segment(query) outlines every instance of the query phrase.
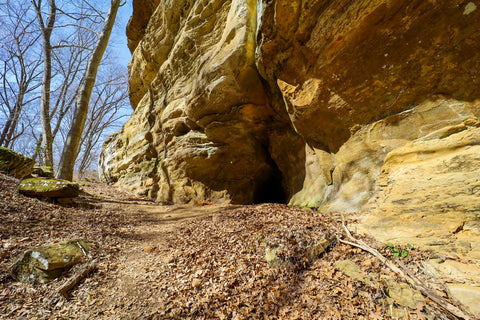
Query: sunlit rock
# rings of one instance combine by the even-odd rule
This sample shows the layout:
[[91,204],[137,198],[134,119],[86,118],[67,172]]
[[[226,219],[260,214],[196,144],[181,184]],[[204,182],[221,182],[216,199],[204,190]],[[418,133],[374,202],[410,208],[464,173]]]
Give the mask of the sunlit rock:
[[60,179],[48,178],[41,177],[39,178],[33,178],[25,179],[21,181],[18,187],[18,192],[24,195],[32,197],[59,198],[70,198],[77,197],[79,193],[79,184]]
[[48,282],[58,277],[68,268],[82,261],[88,250],[90,245],[87,241],[80,239],[67,241],[39,247],[28,250],[19,255],[15,260],[9,271],[12,277],[18,281],[31,284],[39,284]]
[[19,178],[23,178],[27,176],[32,173],[34,164],[34,160],[30,158],[26,157],[19,153],[13,151],[7,148],[0,147],[0,171],[9,175]]

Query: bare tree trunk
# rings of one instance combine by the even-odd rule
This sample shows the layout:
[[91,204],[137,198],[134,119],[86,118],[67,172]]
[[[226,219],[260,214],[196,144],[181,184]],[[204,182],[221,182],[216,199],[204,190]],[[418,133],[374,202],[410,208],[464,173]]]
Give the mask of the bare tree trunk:
[[10,147],[12,141],[16,130],[23,105],[23,99],[25,92],[23,86],[21,86],[13,111],[10,115],[5,125],[5,127],[0,137],[0,144],[6,147]]
[[78,153],[79,145],[86,120],[88,112],[88,106],[93,87],[95,83],[98,67],[105,52],[121,1],[122,0],[111,0],[111,6],[105,21],[103,28],[93,52],[88,62],[86,71],[83,77],[78,93],[76,103],[76,108],[72,125],[67,138],[63,151],[57,174],[57,178],[72,180],[75,162]]
[[14,144],[16,139],[24,133],[25,124],[21,122],[22,130],[18,130],[20,119],[25,105],[33,101],[29,94],[37,88],[37,74],[36,69],[41,63],[40,59],[33,59],[31,53],[35,46],[39,36],[35,35],[32,29],[35,19],[26,13],[31,10],[27,0],[22,0],[15,3],[12,2],[2,3],[1,11],[9,18],[2,27],[4,31],[0,40],[0,48],[2,52],[3,67],[0,73],[2,80],[0,95],[0,103],[3,112],[6,116],[8,110],[8,116],[0,136],[0,146],[11,148]]
[[0,146],[9,147],[11,140],[16,129],[23,104],[23,93],[20,91],[17,97],[17,101],[14,107],[7,120],[0,136]]
[[56,12],[56,7],[55,0],[49,0],[49,5],[50,9],[46,24],[44,23],[41,10],[41,4],[42,0],[32,0],[41,29],[43,41],[43,53],[44,69],[42,87],[40,113],[42,128],[43,161],[46,166],[53,167],[53,137],[51,128],[50,105],[51,76],[52,74],[52,55],[51,36],[53,28],[55,24]]

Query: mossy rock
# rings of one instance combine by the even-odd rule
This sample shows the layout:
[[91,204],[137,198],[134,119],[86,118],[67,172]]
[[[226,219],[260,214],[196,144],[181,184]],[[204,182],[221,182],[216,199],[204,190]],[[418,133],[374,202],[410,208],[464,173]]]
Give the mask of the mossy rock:
[[52,167],[44,166],[34,166],[32,173],[32,176],[37,177],[42,177],[53,178],[54,176],[53,168]]
[[58,277],[68,268],[76,264],[81,262],[86,252],[90,247],[90,243],[82,239],[77,239],[64,242],[43,246],[28,250],[19,255],[15,260],[9,271],[12,278],[18,281],[31,284],[39,284],[48,282]]
[[68,198],[77,197],[79,193],[79,185],[75,183],[65,180],[50,178],[39,177],[41,178],[31,178],[22,180],[18,188],[18,192],[24,195],[32,197],[60,198]]
[[301,237],[292,243],[285,241],[279,238],[278,241],[274,241],[266,244],[265,251],[265,259],[269,266],[291,269],[295,269],[302,268],[320,258],[320,257],[332,244],[332,240],[330,240],[325,237],[320,238],[320,240],[314,242],[308,243],[310,239]]
[[364,272],[363,271],[359,265],[352,261],[348,259],[344,260],[340,260],[335,262],[334,264],[334,268],[342,272],[349,277],[353,279],[361,282],[365,284],[365,285],[372,286],[372,281],[371,277]]
[[32,173],[34,165],[34,160],[12,150],[4,147],[0,147],[0,172],[19,178],[22,178],[28,176]]

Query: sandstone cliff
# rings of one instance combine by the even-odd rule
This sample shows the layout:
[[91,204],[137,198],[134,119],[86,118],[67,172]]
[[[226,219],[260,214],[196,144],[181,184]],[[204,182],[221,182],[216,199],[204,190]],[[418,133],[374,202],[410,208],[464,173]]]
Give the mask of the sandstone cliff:
[[459,212],[477,220],[480,208],[480,159],[479,155],[480,75],[480,12],[476,2],[463,1],[307,0],[183,0],[147,1],[133,0],[134,10],[127,32],[133,56],[130,66],[130,96],[134,112],[122,129],[107,140],[102,153],[100,166],[102,179],[145,194],[160,202],[219,201],[223,199],[239,203],[279,201],[334,210],[365,210],[396,215],[417,210],[454,216]]
[[[134,10],[127,32],[133,56],[130,66],[130,97],[134,112],[123,128],[105,142],[100,163],[102,179],[149,196],[159,202],[176,203],[211,201],[229,201],[240,203],[276,201],[331,210],[361,212],[357,231],[365,231],[384,241],[408,242],[440,252],[442,256],[480,261],[480,42],[480,5],[479,1],[391,0],[161,0],[149,1],[133,0]],[[457,261],[430,262],[429,269],[469,283],[480,270],[473,265],[463,265],[461,272]],[[478,280],[468,291],[467,300],[480,293]]]

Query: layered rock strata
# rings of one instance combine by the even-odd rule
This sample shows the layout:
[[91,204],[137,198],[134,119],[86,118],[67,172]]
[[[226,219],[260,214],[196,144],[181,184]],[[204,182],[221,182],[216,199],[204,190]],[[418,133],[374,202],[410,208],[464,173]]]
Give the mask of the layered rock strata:
[[255,38],[257,14],[255,1],[172,1],[163,1],[150,18],[146,30],[136,31],[145,34],[136,47],[130,67],[130,97],[136,112],[119,133],[109,138],[102,156],[103,177],[108,181],[130,187],[140,192],[147,192],[153,198],[162,202],[187,202],[195,199],[210,200],[230,199],[236,202],[246,203],[278,196],[271,190],[276,184],[269,185],[273,176],[279,175],[268,152],[268,129],[271,122],[271,113],[262,83],[255,66]]
[[433,214],[440,212],[469,212],[471,219],[478,219],[477,162],[475,155],[477,143],[480,89],[480,13],[475,2],[461,1],[383,1],[243,0],[226,1],[208,0],[172,0],[147,2],[136,0],[128,29],[129,45],[134,54],[130,65],[130,98],[135,111],[123,128],[106,141],[101,158],[101,174],[103,179],[145,194],[161,202],[217,201],[224,199],[240,203],[268,201],[287,201],[293,204],[327,208],[331,210],[364,210],[394,214],[421,210]]

